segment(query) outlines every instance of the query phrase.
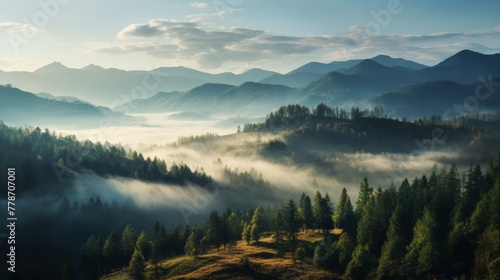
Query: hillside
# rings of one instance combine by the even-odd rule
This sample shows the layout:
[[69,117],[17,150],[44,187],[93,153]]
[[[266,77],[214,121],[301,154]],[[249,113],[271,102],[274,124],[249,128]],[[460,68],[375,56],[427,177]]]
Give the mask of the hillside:
[[34,126],[55,126],[65,128],[98,127],[105,121],[110,125],[130,125],[142,121],[142,118],[129,116],[125,114],[119,113],[105,107],[97,106],[75,99],[65,98],[53,99],[43,98],[31,93],[9,86],[0,86],[0,120],[11,125],[23,125],[28,124]]
[[[424,116],[440,115],[446,118],[457,117],[472,112],[496,112],[500,111],[500,97],[495,92],[489,93],[485,87],[480,83],[474,83],[469,85],[465,85],[450,81],[433,81],[428,82],[399,87],[392,91],[380,94],[372,99],[373,103],[384,107],[387,113],[393,116],[413,118],[420,118]],[[477,98],[476,91],[477,88],[482,89],[478,93],[481,100]],[[500,78],[493,79],[493,83],[500,83]]]
[[[288,253],[282,257],[278,256],[271,237],[266,237],[247,245],[245,241],[238,241],[233,248],[228,248],[218,253],[214,250],[206,254],[201,255],[196,258],[185,256],[171,258],[160,261],[158,265],[159,279],[272,279],[312,279],[342,279],[340,276],[332,272],[315,266],[311,258],[307,259],[294,265]],[[319,244],[322,240],[322,234],[309,232],[308,233],[303,232],[299,234],[299,240],[302,245],[309,248],[313,248]],[[124,280],[129,279],[128,269],[123,269],[116,272],[103,276],[101,280]],[[148,265],[145,274],[149,277],[154,276],[154,266]],[[245,258],[248,259],[248,267],[241,261]],[[268,236],[272,233],[263,233]]]
[[434,66],[423,69],[410,75],[407,80],[407,83],[416,83],[437,80],[447,80],[462,84],[476,83],[481,75],[485,79],[491,75],[493,79],[500,77],[500,54],[494,54],[488,55],[475,52],[468,50],[463,50]]
[[9,84],[34,92],[48,92],[55,95],[68,95],[89,101],[95,104],[105,105],[116,104],[117,101],[131,98],[137,95],[138,90],[143,97],[149,97],[158,92],[186,91],[206,83],[223,83],[233,85],[238,85],[248,81],[256,82],[275,74],[275,72],[258,69],[252,69],[241,74],[226,73],[214,74],[207,73],[184,67],[161,67],[147,71],[138,70],[128,71],[112,68],[107,69],[94,65],[90,65],[79,69],[69,68],[58,62],[54,62],[31,72],[10,72],[0,71],[0,84]]
[[243,116],[247,115],[252,116],[263,114],[280,106],[292,98],[291,94],[294,89],[280,85],[274,85],[250,82],[246,82],[238,86],[234,86],[223,84],[205,84],[195,88],[186,92],[177,92],[167,93],[161,92],[149,98],[143,99],[137,99],[114,108],[116,110],[125,112],[142,113],[180,111],[180,110],[204,112],[214,114],[238,114]]

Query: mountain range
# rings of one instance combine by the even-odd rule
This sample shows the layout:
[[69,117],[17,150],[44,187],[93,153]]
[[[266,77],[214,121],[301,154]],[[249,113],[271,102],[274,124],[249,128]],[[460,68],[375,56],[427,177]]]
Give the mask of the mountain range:
[[[396,116],[422,117],[431,114],[440,114],[456,104],[462,104],[465,98],[474,95],[474,90],[481,82],[481,76],[486,80],[500,78],[500,54],[487,55],[464,50],[432,67],[421,67],[421,70],[411,69],[401,66],[413,64],[396,64],[398,60],[394,60],[391,67],[379,63],[372,59],[362,60],[348,69],[330,72],[322,76],[316,72],[318,79],[300,88],[250,82],[237,86],[217,84],[207,84],[185,92],[159,93],[150,98],[134,100],[115,108],[126,112],[163,112],[177,110],[202,111],[212,113],[264,114],[282,104],[296,103],[308,106],[315,106],[321,102],[331,106],[342,106],[379,105],[386,106]],[[489,98],[490,102],[486,102],[478,109],[488,111],[500,111],[494,93]],[[377,56],[378,60],[384,57],[386,65],[390,60],[383,56]],[[301,72],[294,72],[288,75],[301,75]]]
[[[168,67],[158,68],[152,71],[127,71],[116,69],[106,69],[92,65],[79,69],[70,69],[59,63],[54,63],[32,72],[0,72],[0,83],[7,83],[21,86],[23,90],[37,92],[43,91],[72,97],[51,97],[59,101],[71,101],[83,104],[82,99],[96,104],[109,103],[113,104],[115,110],[127,113],[177,112],[181,111],[200,112],[212,115],[237,114],[250,117],[262,115],[282,105],[294,103],[312,107],[320,103],[342,107],[383,105],[393,116],[422,117],[431,114],[441,114],[456,104],[463,104],[466,97],[474,97],[476,87],[491,83],[487,88],[497,87],[500,76],[500,54],[483,54],[464,49],[434,66],[429,67],[407,60],[380,55],[371,59],[353,60],[323,64],[315,62],[306,64],[284,75],[260,69],[253,69],[239,75],[231,73],[211,74],[183,67]],[[487,102],[482,102],[477,110],[491,112],[500,111],[497,100],[499,91],[490,93]],[[148,92],[137,97],[134,90]],[[52,98],[47,94],[42,94],[43,97]]]
[[142,118],[129,116],[112,110],[106,107],[96,106],[79,100],[71,99],[65,100],[48,96],[42,97],[36,95],[10,86],[0,86],[0,120],[10,125],[25,125],[45,127],[49,125],[56,125],[57,127],[70,128],[95,127],[106,125],[130,125],[144,120]]

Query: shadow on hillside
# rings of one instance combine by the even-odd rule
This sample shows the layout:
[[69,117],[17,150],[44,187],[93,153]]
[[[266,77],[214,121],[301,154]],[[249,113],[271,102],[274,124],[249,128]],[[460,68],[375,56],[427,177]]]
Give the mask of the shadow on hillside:
[[248,254],[245,256],[253,258],[267,259],[271,259],[276,257],[276,254],[271,253],[267,252],[260,252],[256,253]]

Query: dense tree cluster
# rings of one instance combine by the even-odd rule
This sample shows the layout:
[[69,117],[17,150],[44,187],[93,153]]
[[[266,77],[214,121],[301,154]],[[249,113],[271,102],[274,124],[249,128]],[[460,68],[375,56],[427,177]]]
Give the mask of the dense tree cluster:
[[[439,170],[435,169],[431,174],[416,178],[411,182],[405,179],[397,189],[393,184],[388,189],[371,188],[366,176],[361,182],[355,209],[344,187],[335,208],[328,193],[323,196],[318,190],[312,201],[308,195],[302,194],[298,205],[292,200],[282,207],[266,208],[261,206],[251,211],[227,210],[221,214],[214,210],[204,225],[177,227],[168,232],[157,222],[149,234],[142,232],[139,236],[129,224],[120,236],[111,231],[106,240],[92,235],[81,248],[81,266],[89,278],[96,277],[109,270],[129,263],[131,275],[140,280],[145,260],[155,267],[161,258],[174,255],[185,254],[195,257],[211,249],[230,248],[239,240],[258,242],[264,233],[271,232],[278,257],[283,257],[288,252],[294,262],[310,256],[316,265],[343,274],[346,279],[394,279],[451,278],[498,279],[500,272],[500,153],[489,164],[485,174],[479,165],[472,166],[461,177],[455,165]],[[323,232],[324,239],[312,251],[299,242],[298,235],[301,229],[305,231],[318,229]]]
[[99,142],[94,143],[88,140],[78,141],[74,135],[62,136],[56,136],[55,132],[50,132],[47,128],[43,131],[38,127],[34,129],[26,128],[10,128],[0,121],[0,141],[2,145],[0,149],[0,157],[10,154],[14,155],[16,159],[22,161],[21,168],[28,181],[27,186],[60,181],[71,177],[73,173],[88,169],[100,175],[114,175],[150,181],[157,181],[183,184],[188,181],[204,186],[213,180],[202,171],[193,171],[185,164],[172,164],[169,169],[164,161],[156,157],[152,159],[134,151],[126,151],[122,146],[112,145],[107,142],[103,144]]
[[364,109],[364,111],[358,107],[352,107],[350,111],[344,109],[339,107],[332,108],[322,103],[315,108],[311,110],[307,107],[294,104],[283,106],[266,116],[264,123],[256,124],[245,124],[242,132],[263,131],[273,131],[282,130],[297,129],[299,125],[312,120],[325,118],[330,119],[334,119],[339,121],[356,120],[362,118],[385,118],[383,107],[375,106],[373,110]]

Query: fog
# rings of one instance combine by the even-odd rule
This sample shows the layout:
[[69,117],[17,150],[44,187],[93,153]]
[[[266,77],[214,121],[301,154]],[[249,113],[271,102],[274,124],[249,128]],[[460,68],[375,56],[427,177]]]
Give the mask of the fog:
[[[19,231],[20,269],[24,264],[35,264],[50,277],[65,259],[78,263],[79,246],[91,235],[106,237],[112,229],[120,233],[129,222],[139,231],[149,231],[156,220],[169,228],[180,225],[204,223],[211,210],[224,211],[228,208],[244,210],[262,206],[282,205],[292,198],[297,202],[303,192],[313,197],[316,191],[329,194],[335,207],[342,188],[346,188],[352,201],[357,201],[360,182],[367,175],[371,187],[387,188],[393,183],[398,187],[406,177],[410,180],[456,162],[460,172],[464,171],[473,163],[485,164],[485,157],[447,145],[434,150],[420,150],[419,146],[409,142],[409,153],[371,153],[347,143],[341,145],[332,143],[331,139],[312,138],[287,132],[265,133],[236,133],[238,124],[242,126],[244,119],[238,118],[226,120],[227,116],[214,116],[210,121],[188,121],[167,119],[170,114],[144,114],[145,122],[136,126],[103,127],[94,129],[55,130],[64,135],[73,134],[79,139],[119,144],[142,153],[144,157],[164,159],[169,169],[175,163],[186,163],[192,170],[205,171],[215,182],[200,186],[187,182],[183,186],[158,182],[150,182],[120,177],[102,177],[89,170],[75,174],[73,178],[56,186],[39,186],[25,190],[16,202],[20,220]],[[54,248],[58,255],[53,257],[46,248]],[[273,141],[279,144],[277,148],[272,145]]]
[[[235,134],[237,127],[220,125],[222,119],[228,116],[216,117],[208,121],[183,121],[168,119],[169,114],[149,114],[135,115],[148,119],[142,126],[105,127],[91,130],[63,130],[62,134],[75,134],[79,140],[86,139],[103,142],[107,141],[113,144],[119,143],[127,147],[142,153],[146,157],[157,157],[166,161],[167,166],[173,163],[185,163],[193,170],[203,170],[220,184],[229,184],[224,167],[237,172],[249,172],[253,170],[272,186],[273,190],[279,192],[285,191],[291,198],[297,199],[303,191],[312,196],[317,189],[323,193],[328,192],[336,200],[344,186],[355,200],[362,177],[367,176],[372,186],[386,188],[393,182],[397,186],[406,178],[410,179],[430,172],[434,166],[441,167],[455,162],[459,163],[464,155],[452,149],[437,151],[419,151],[416,144],[414,153],[406,154],[356,152],[344,147],[330,145],[326,143],[295,143],[286,139],[283,134],[244,133]],[[140,205],[148,204],[154,206],[169,205],[171,201],[182,201],[182,196],[186,195],[185,190],[172,186],[159,186],[138,181],[130,182],[123,179],[115,178],[106,182],[110,189],[114,190],[110,197],[121,196],[133,197],[134,202]],[[266,155],[262,150],[262,145],[273,139],[279,139],[286,142],[287,149],[277,154]],[[216,204],[220,208],[232,206],[222,204],[221,201],[238,201],[234,191],[225,190]],[[213,133],[219,135],[190,141],[176,141],[183,136],[202,136],[208,133]],[[244,207],[254,207],[260,203],[257,199],[252,199],[250,203],[244,200]],[[247,194],[254,198],[260,197],[259,190],[248,190]],[[276,203],[283,203],[283,197],[278,194]],[[219,158],[222,163],[222,167],[215,163]],[[274,201],[268,195],[264,201]],[[465,170],[468,165],[458,166]]]

